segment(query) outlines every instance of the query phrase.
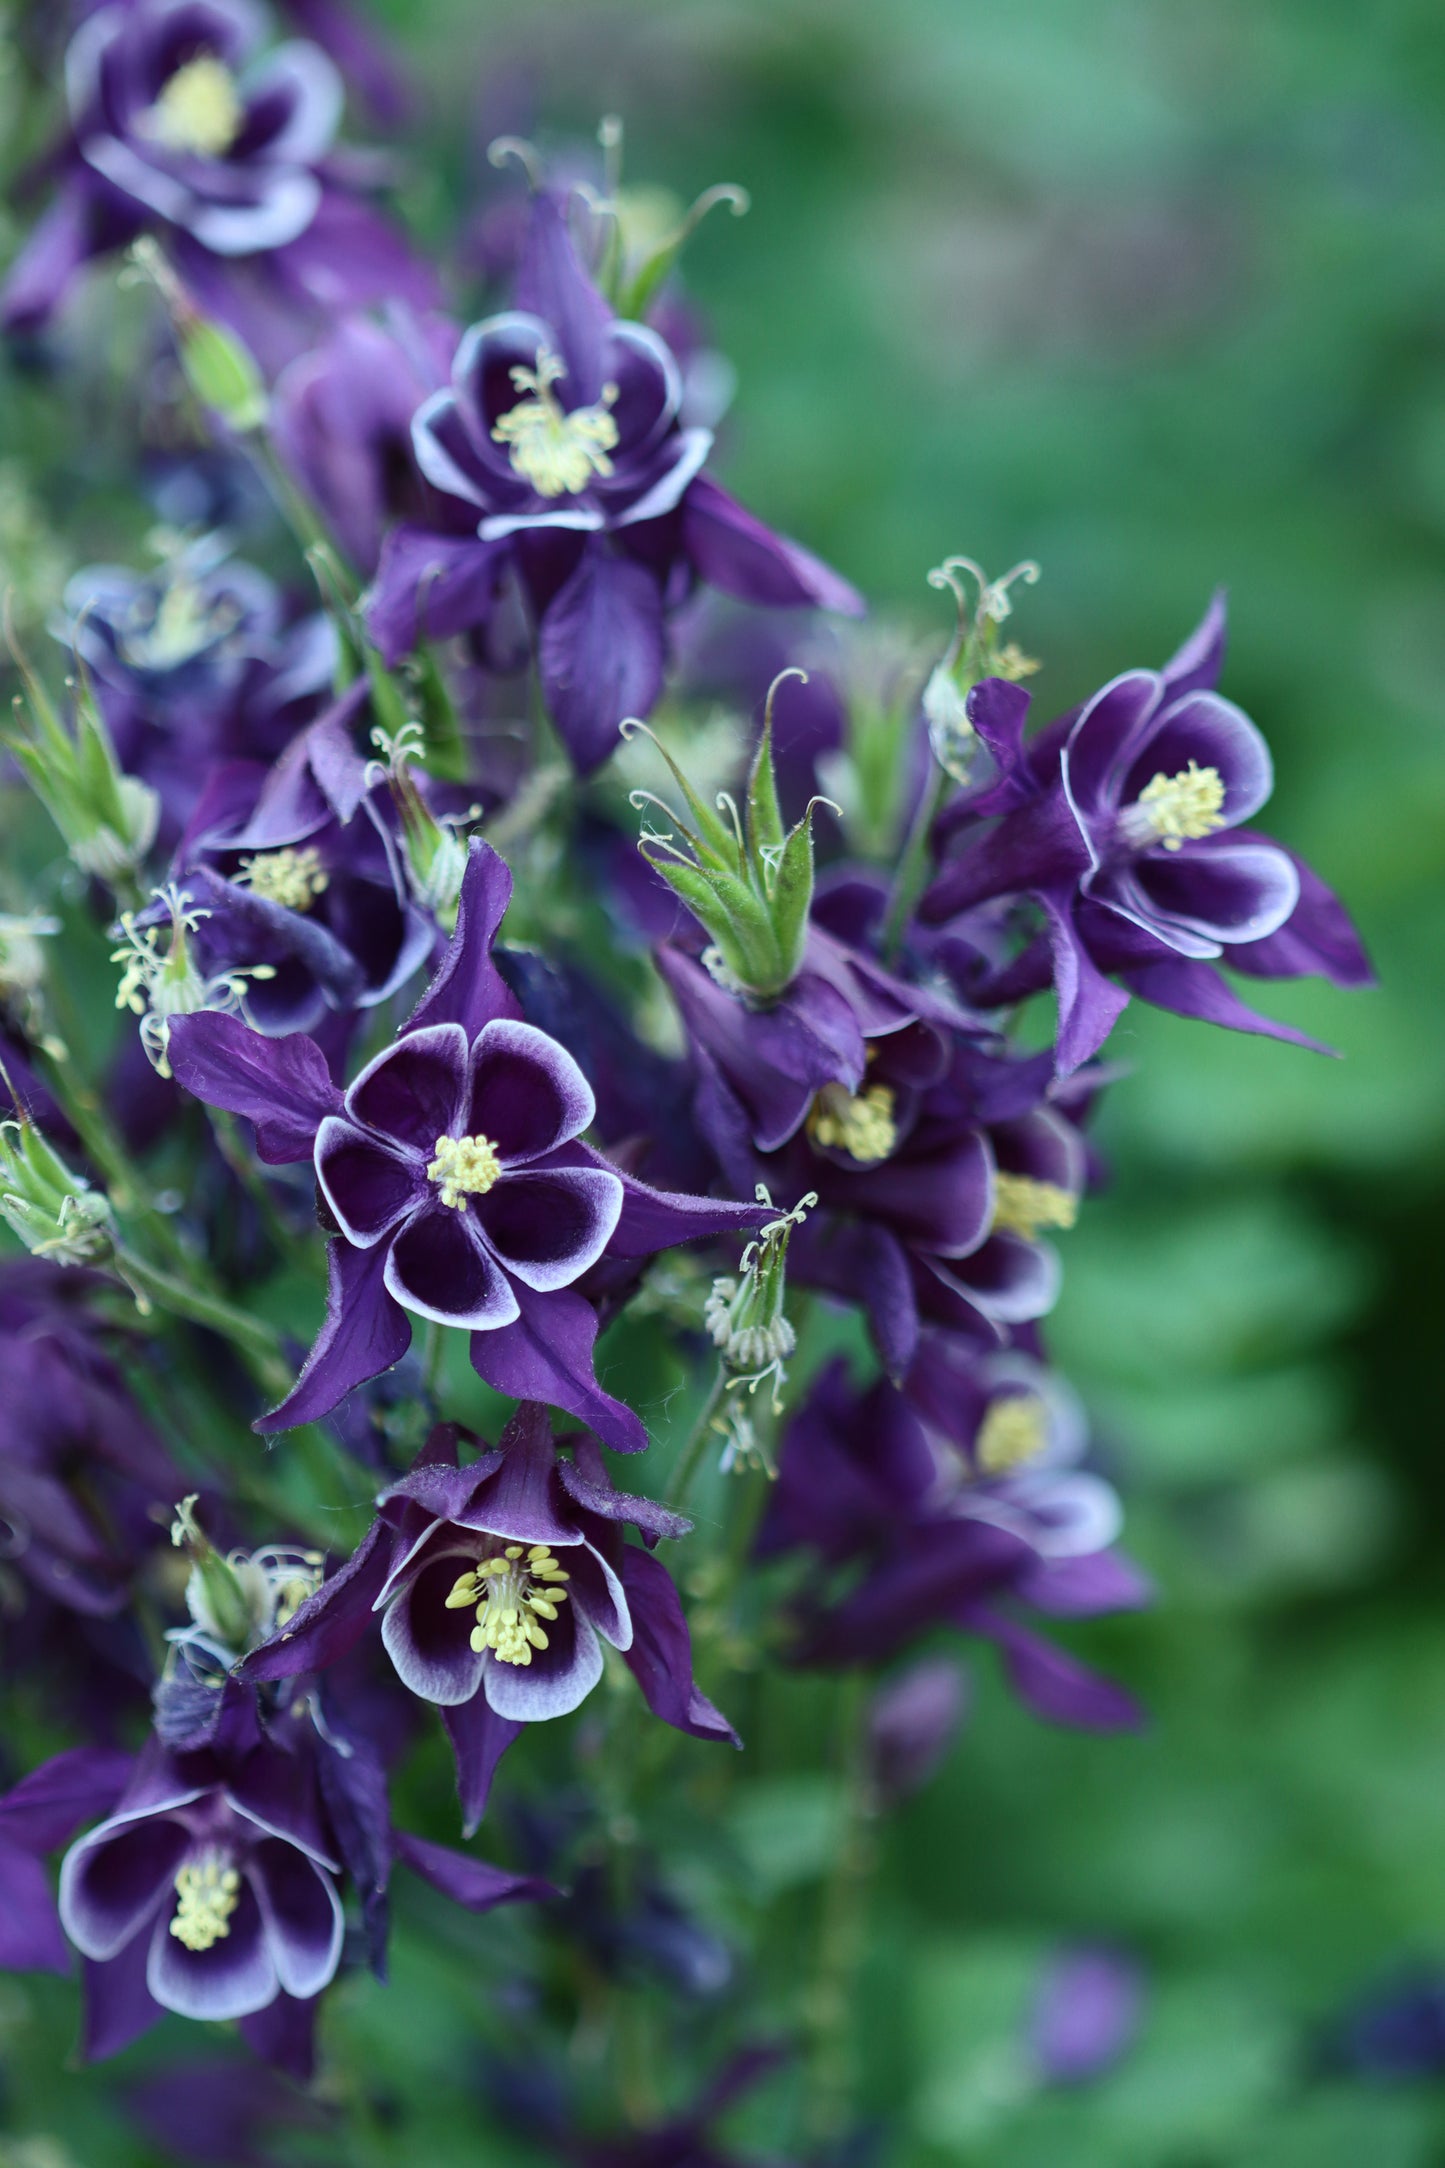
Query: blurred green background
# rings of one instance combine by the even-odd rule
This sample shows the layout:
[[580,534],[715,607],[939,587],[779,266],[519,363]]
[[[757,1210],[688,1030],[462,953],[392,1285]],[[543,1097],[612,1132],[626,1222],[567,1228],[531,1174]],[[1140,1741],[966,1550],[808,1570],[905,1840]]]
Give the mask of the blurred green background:
[[[1147,1698],[1154,1726],[1139,1740],[1086,1741],[1038,1727],[989,1678],[949,1767],[889,1834],[860,2017],[864,2103],[890,2124],[883,2157],[911,2168],[1231,2168],[1422,2168],[1445,2159],[1445,2090],[1335,2073],[1319,2046],[1341,2011],[1417,1963],[1445,1967],[1445,1637],[1441,1610],[1440,1231],[1445,1212],[1445,766],[1441,753],[1445,556],[1445,21],[1436,0],[1204,0],[1202,5],[959,0],[386,1],[426,100],[407,187],[416,218],[439,238],[470,195],[494,130],[533,123],[545,143],[590,136],[604,110],[626,116],[630,176],[691,194],[720,178],[751,190],[747,222],[713,219],[688,254],[688,287],[739,374],[723,472],[744,500],[941,640],[948,628],[923,573],[948,551],[1045,567],[1017,620],[1043,713],[1059,711],[1124,666],[1160,661],[1192,627],[1215,583],[1230,588],[1233,636],[1225,689],[1263,725],[1278,760],[1269,828],[1308,856],[1355,910],[1383,982],[1373,994],[1263,987],[1261,1004],[1337,1045],[1339,1063],[1131,1007],[1111,1048],[1135,1070],[1112,1094],[1102,1128],[1117,1178],[1070,1237],[1052,1350],[1083,1391],[1129,1508],[1129,1546],[1159,1579],[1159,1607],[1079,1642]],[[1139,2040],[1114,2072],[1080,2089],[1041,2090],[1021,2045],[1023,2018],[1050,1948],[1100,1936],[1137,1955],[1149,1981]],[[766,1897],[808,1882],[824,1849],[768,1841],[768,1799],[751,1811]],[[487,2136],[436,2127],[429,2159],[497,2159]],[[797,1779],[777,1778],[776,1822],[798,1828]],[[0,2145],[0,2161],[51,2168],[47,2158]]]

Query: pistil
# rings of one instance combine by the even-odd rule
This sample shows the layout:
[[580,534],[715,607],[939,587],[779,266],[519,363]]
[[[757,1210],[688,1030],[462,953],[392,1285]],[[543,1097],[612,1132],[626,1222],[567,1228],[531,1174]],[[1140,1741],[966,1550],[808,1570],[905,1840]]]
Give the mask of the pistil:
[[1034,1240],[1046,1229],[1071,1229],[1077,1220],[1078,1201],[1073,1193],[1057,1185],[1020,1175],[999,1171],[995,1177],[995,1203],[992,1230],[1014,1233],[1028,1240]]
[[857,1095],[850,1095],[844,1086],[837,1083],[825,1085],[816,1096],[807,1119],[808,1134],[816,1146],[840,1150],[859,1163],[873,1164],[888,1158],[897,1143],[893,1089],[883,1084],[870,1085]]
[[1160,841],[1166,850],[1177,851],[1185,841],[1198,840],[1226,826],[1223,814],[1225,784],[1214,766],[1200,767],[1192,758],[1186,768],[1171,776],[1158,773],[1144,787],[1135,803],[1122,811],[1119,824],[1126,842],[1138,849]]
[[260,899],[300,912],[306,912],[329,885],[329,875],[315,846],[288,847],[244,859],[236,878]]

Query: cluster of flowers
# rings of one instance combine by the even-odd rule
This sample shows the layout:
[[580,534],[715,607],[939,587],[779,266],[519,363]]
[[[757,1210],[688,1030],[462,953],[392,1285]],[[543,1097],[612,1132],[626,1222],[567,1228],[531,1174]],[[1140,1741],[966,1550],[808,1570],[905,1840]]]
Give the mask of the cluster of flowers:
[[[786,1563],[773,1643],[788,1662],[875,1672],[945,1629],[994,1643],[1017,1693],[1046,1719],[1107,1730],[1138,1720],[1132,1700],[1040,1629],[1147,1600],[1074,1396],[1048,1366],[1039,1328],[1060,1289],[1056,1248],[1097,1171],[1085,1124],[1109,1075],[1098,1056],[1128,999],[1282,1038],[1220,975],[1369,977],[1343,909],[1308,867],[1252,827],[1273,781],[1261,733],[1221,692],[1223,604],[1162,669],[1128,669],[1078,709],[1030,732],[1029,661],[1002,639],[1014,584],[950,559],[959,626],[943,658],[893,686],[879,783],[846,645],[773,683],[744,782],[714,797],[668,752],[676,803],[645,793],[641,856],[595,775],[672,687],[722,679],[747,700],[816,626],[793,619],[761,676],[754,623],[706,600],[858,616],[862,601],[839,575],[759,522],[716,482],[700,333],[670,279],[687,228],[639,243],[609,161],[598,186],[564,189],[519,145],[531,188],[507,229],[505,306],[465,329],[440,312],[438,280],[373,203],[376,168],[333,142],[343,97],[336,62],[303,38],[269,48],[253,0],[108,0],[77,23],[65,60],[68,130],[44,165],[56,191],[2,292],[10,333],[40,339],[88,262],[140,243],[192,386],[234,462],[259,464],[296,514],[325,605],[301,609],[216,532],[174,536],[155,571],[96,566],[74,578],[62,633],[80,678],[63,719],[30,674],[32,717],[12,743],[112,933],[121,1007],[139,1018],[98,1094],[83,1088],[47,1007],[44,918],[5,921],[5,1217],[27,1248],[0,1289],[10,1407],[0,1481],[20,1657],[86,1737],[0,1798],[1,1960],[85,1969],[88,2054],[111,2054],[164,2011],[231,2020],[283,2068],[307,2070],[315,2004],[345,1959],[384,1965],[388,1878],[398,1861],[474,1911],[550,1888],[391,1826],[386,1783],[425,1703],[439,1709],[454,1751],[464,1832],[478,1828],[500,1758],[527,1726],[576,1712],[616,1654],[661,1722],[703,1741],[739,1742],[698,1682],[682,1598],[656,1547],[690,1536],[679,1507],[709,1447],[765,1500],[749,1554]],[[167,1407],[158,1331],[229,1335],[241,1395],[276,1379],[278,1341],[227,1289],[320,1247],[311,1184],[330,1268],[325,1323],[260,1432],[322,1421],[382,1476],[373,1525],[350,1555],[210,1541],[255,1519],[236,1469],[213,1465],[175,1513],[188,1618],[155,1643],[169,1519],[196,1465]],[[718,1378],[663,1504],[615,1488],[604,1455],[648,1448],[644,1416],[597,1376],[598,1333],[632,1303]],[[873,1709],[873,1796],[884,1803],[922,1780],[960,1712],[956,1670],[931,1658],[895,1676]],[[446,1329],[463,1331],[484,1385],[519,1404],[493,1444],[446,1420],[433,1392]],[[647,1268],[674,1244],[731,1241],[707,1300]],[[849,799],[849,854],[814,864],[819,782]],[[851,1357],[812,1361],[793,1288],[810,1315],[859,1318]],[[376,92],[376,55],[327,9],[341,63]],[[1020,1040],[1014,1018],[1035,994],[1056,1001],[1054,1043]],[[582,907],[615,954],[589,972],[566,931]],[[189,1154],[178,1218],[153,1200],[177,1136]],[[152,1678],[153,1728],[138,1757],[119,1742]],[[406,1361],[416,1319],[427,1332],[427,1371]],[[43,1860],[66,1845],[57,1905]],[[898,821],[868,859],[885,797]],[[119,1320],[122,1283],[148,1322]]]

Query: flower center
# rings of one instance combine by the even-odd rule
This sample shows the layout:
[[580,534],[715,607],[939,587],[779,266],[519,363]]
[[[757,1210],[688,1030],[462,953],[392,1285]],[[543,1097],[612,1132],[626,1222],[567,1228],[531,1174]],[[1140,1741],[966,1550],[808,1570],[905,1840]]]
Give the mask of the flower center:
[[329,885],[329,875],[322,863],[319,851],[313,845],[299,849],[287,847],[274,852],[255,855],[244,860],[235,879],[259,898],[299,912],[306,912]]
[[127,659],[139,668],[161,671],[174,669],[195,658],[235,625],[235,607],[218,603],[195,582],[179,572],[167,583],[147,615],[147,601],[143,597],[128,613],[123,628],[123,645]]
[[987,1474],[1002,1474],[1038,1456],[1047,1441],[1048,1422],[1046,1404],[1035,1394],[1010,1394],[992,1401],[981,1423],[973,1450],[979,1470]]
[[1078,1200],[1072,1193],[1057,1185],[1010,1173],[998,1172],[995,1178],[995,1203],[992,1231],[1008,1231],[1032,1241],[1045,1229],[1070,1229],[1077,1221]]
[[232,147],[243,126],[245,112],[231,72],[216,56],[201,53],[180,67],[165,84],[155,102],[141,118],[140,131],[167,150],[209,157],[223,157]]
[[857,1095],[850,1095],[844,1086],[836,1083],[825,1085],[816,1096],[807,1119],[808,1135],[817,1146],[841,1150],[859,1163],[870,1164],[886,1159],[897,1143],[893,1090],[887,1085],[873,1084]]
[[223,1847],[212,1847],[190,1857],[180,1868],[174,1881],[178,1899],[177,1909],[168,1931],[193,1952],[204,1952],[229,1935],[230,1921],[239,1903],[241,1880],[231,1852]]
[[608,454],[618,443],[618,430],[609,410],[619,394],[616,384],[604,385],[601,402],[566,413],[550,387],[566,375],[564,364],[545,346],[538,351],[535,371],[519,365],[509,372],[516,390],[528,394],[499,419],[491,433],[494,442],[508,446],[511,466],[543,498],[578,493],[587,487],[594,473],[608,477],[614,470]]
[[1225,784],[1214,766],[1201,767],[1191,758],[1187,768],[1171,776],[1156,774],[1141,792],[1135,804],[1123,810],[1119,824],[1127,842],[1137,848],[1161,841],[1166,850],[1177,851],[1185,841],[1201,839],[1226,825],[1223,814]]
[[541,1620],[556,1621],[559,1605],[567,1600],[569,1575],[562,1569],[546,1544],[535,1544],[526,1549],[518,1543],[507,1546],[503,1554],[479,1560],[475,1568],[460,1575],[446,1599],[447,1608],[475,1608],[477,1622],[469,1639],[474,1653],[490,1649],[500,1662],[530,1666],[534,1649],[545,1650],[550,1644]]
[[440,1203],[463,1211],[468,1195],[486,1195],[502,1173],[495,1145],[482,1134],[457,1138],[444,1134],[436,1139],[433,1158],[427,1168],[428,1178],[440,1187]]

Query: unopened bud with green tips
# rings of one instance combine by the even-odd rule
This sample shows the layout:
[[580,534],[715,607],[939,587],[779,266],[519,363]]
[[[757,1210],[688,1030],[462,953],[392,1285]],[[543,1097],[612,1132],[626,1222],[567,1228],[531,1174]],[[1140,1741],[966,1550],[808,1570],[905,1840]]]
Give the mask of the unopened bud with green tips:
[[268,1625],[273,1608],[267,1576],[242,1552],[226,1558],[210,1543],[195,1514],[200,1494],[191,1494],[178,1504],[170,1533],[174,1546],[186,1549],[192,1564],[185,1597],[193,1621],[211,1640],[240,1656]]
[[733,990],[766,1002],[782,994],[802,966],[814,885],[812,820],[815,808],[833,801],[814,797],[792,830],[785,829],[778,799],[772,742],[774,701],[778,686],[790,676],[806,680],[806,673],[793,669],[782,672],[769,690],[762,734],[750,769],[742,815],[730,793],[721,792],[710,809],[671,756],[645,724],[631,718],[621,726],[625,738],[641,733],[652,739],[679,787],[687,812],[686,818],[648,790],[633,790],[629,800],[638,811],[655,806],[672,825],[667,831],[645,828],[638,848],[709,933],[712,946],[703,958],[714,977]]
[[15,700],[11,726],[0,735],[35,793],[47,809],[79,870],[113,887],[135,872],[148,854],[157,830],[161,802],[155,789],[122,771],[116,751],[87,682],[74,686],[75,711],[73,726],[67,728],[16,640],[6,598],[6,641],[26,689],[26,700]]
[[64,1267],[108,1261],[115,1249],[115,1227],[110,1201],[73,1170],[45,1138],[34,1121],[24,1115],[0,1124],[0,1214],[29,1252]]
[[455,930],[462,882],[468,858],[467,826],[482,817],[480,804],[459,815],[438,817],[427,802],[415,772],[426,754],[426,739],[420,723],[410,718],[393,732],[381,727],[372,730],[372,741],[383,758],[372,766],[371,779],[388,785],[397,814],[409,883],[416,900],[434,916],[445,933]]
[[131,246],[133,270],[156,286],[170,315],[183,374],[197,402],[239,436],[260,430],[268,419],[269,403],[263,376],[249,351],[230,330],[201,313],[153,238],[145,235]]

